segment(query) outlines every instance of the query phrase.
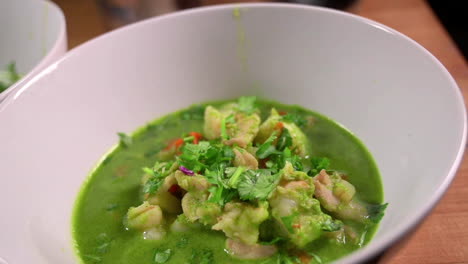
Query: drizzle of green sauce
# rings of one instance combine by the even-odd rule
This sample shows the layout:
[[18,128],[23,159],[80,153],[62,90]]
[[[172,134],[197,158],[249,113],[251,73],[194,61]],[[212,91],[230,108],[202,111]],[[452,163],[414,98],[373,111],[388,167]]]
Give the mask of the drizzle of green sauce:
[[233,18],[235,19],[237,28],[237,38],[238,42],[237,49],[237,54],[243,70],[247,75],[248,71],[249,73],[248,60],[246,45],[246,36],[243,24],[242,25],[241,15],[241,11],[239,7],[237,7],[233,9]]

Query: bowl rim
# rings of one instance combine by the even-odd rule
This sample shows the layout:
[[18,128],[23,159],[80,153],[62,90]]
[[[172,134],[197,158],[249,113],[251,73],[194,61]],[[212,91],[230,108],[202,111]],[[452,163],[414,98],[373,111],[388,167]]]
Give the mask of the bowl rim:
[[365,246],[342,258],[335,261],[341,263],[358,263],[375,256],[383,251],[402,238],[421,223],[421,222],[431,211],[444,195],[453,180],[460,165],[463,157],[467,136],[467,115],[462,93],[456,82],[442,63],[431,53],[419,43],[400,32],[387,26],[373,20],[357,15],[338,10],[327,8],[300,4],[284,3],[236,3],[194,8],[146,19],[111,31],[87,41],[71,50],[63,56],[30,79],[24,78],[21,84],[17,83],[21,88],[7,95],[7,97],[0,105],[0,114],[9,104],[13,102],[26,90],[39,79],[51,72],[63,61],[75,56],[84,48],[91,45],[105,38],[111,37],[115,34],[123,34],[127,31],[163,20],[194,14],[208,13],[237,8],[270,8],[304,10],[325,13],[332,16],[336,16],[345,17],[378,29],[403,39],[422,52],[438,67],[446,79],[449,85],[447,88],[452,90],[456,97],[455,102],[459,112],[463,118],[463,124],[461,138],[458,139],[460,143],[454,160],[447,174],[444,178],[442,183],[420,209],[409,215],[404,223],[397,226],[393,232],[385,237],[378,239],[374,239]]
[[63,47],[67,50],[66,22],[65,16],[63,12],[59,6],[55,3],[50,0],[40,0],[39,3],[45,5],[48,9],[52,9],[57,14],[60,21],[59,26],[59,30],[57,35],[52,46],[48,52],[38,61],[32,69],[19,80],[0,93],[0,109],[3,102],[7,101],[8,97],[16,90],[25,85],[37,74],[43,69],[52,58],[54,53]]

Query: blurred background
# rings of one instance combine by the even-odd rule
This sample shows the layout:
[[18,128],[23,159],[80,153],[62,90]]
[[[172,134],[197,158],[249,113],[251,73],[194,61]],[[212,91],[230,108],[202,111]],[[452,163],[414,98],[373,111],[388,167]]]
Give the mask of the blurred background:
[[[379,8],[378,12],[388,12],[388,16],[394,16],[414,8],[416,1],[410,0],[404,1],[382,0],[296,0],[274,1],[260,1],[246,0],[242,1],[230,0],[53,0],[61,7],[66,15],[69,38],[69,47],[72,48],[90,39],[113,29],[154,16],[194,7],[241,2],[285,2],[324,6],[342,10],[372,18],[372,14]],[[452,38],[465,57],[468,58],[468,25],[465,20],[463,6],[465,1],[425,0]],[[427,30],[431,30],[429,24]]]

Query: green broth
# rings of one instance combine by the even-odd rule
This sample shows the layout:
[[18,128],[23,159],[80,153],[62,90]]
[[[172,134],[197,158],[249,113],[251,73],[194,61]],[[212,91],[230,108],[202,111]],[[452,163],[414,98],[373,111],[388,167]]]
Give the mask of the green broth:
[[[208,249],[213,252],[213,263],[277,263],[275,257],[264,260],[242,260],[234,259],[224,251],[225,236],[222,232],[207,230],[195,230],[181,234],[169,233],[163,240],[157,241],[144,240],[141,233],[125,230],[122,220],[130,206],[138,206],[141,202],[140,191],[141,185],[142,167],[153,165],[156,153],[167,145],[168,141],[184,133],[203,130],[203,105],[196,105],[179,112],[161,118],[138,130],[133,136],[133,143],[128,147],[117,146],[112,152],[108,154],[92,173],[82,189],[75,205],[72,228],[78,254],[83,263],[126,263],[154,263],[154,254],[157,249],[171,249],[172,253],[168,263],[199,263],[192,257]],[[262,119],[267,116],[271,107],[292,113],[313,117],[313,125],[303,130],[310,140],[312,156],[329,157],[333,169],[345,171],[350,181],[356,188],[359,199],[369,203],[381,203],[383,199],[381,180],[376,166],[371,156],[362,143],[347,130],[326,117],[297,106],[288,106],[268,101],[260,101],[259,106],[262,111]],[[335,260],[357,249],[360,245],[346,244],[338,244],[326,239],[321,238],[307,247],[324,262]],[[361,235],[362,244],[368,243],[377,228],[377,224],[370,227],[347,222]],[[218,102],[211,105],[219,105],[225,102]]]

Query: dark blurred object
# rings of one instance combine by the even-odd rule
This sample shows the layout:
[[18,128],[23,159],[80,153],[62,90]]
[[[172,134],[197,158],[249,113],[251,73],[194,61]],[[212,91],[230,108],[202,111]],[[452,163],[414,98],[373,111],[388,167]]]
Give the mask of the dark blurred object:
[[106,25],[111,29],[117,28],[124,25],[139,21],[140,20],[159,15],[175,11],[178,9],[177,2],[176,0],[96,0],[104,16]]
[[274,1],[256,0],[95,0],[103,13],[105,23],[110,30],[125,25],[144,19],[155,16],[175,11],[202,6],[217,4],[235,3],[244,2],[285,2],[312,5],[323,6],[338,9],[347,9],[358,0],[280,0]]
[[328,7],[338,9],[346,9],[350,7],[357,0],[288,0],[284,2],[286,2],[304,4],[315,5]]
[[456,1],[434,0],[428,0],[429,4],[439,18],[442,23],[456,44],[463,54],[466,60],[468,58],[468,23],[466,20],[466,1]]
[[176,0],[177,5],[179,9],[185,9],[190,8],[197,7],[202,5],[202,0]]

